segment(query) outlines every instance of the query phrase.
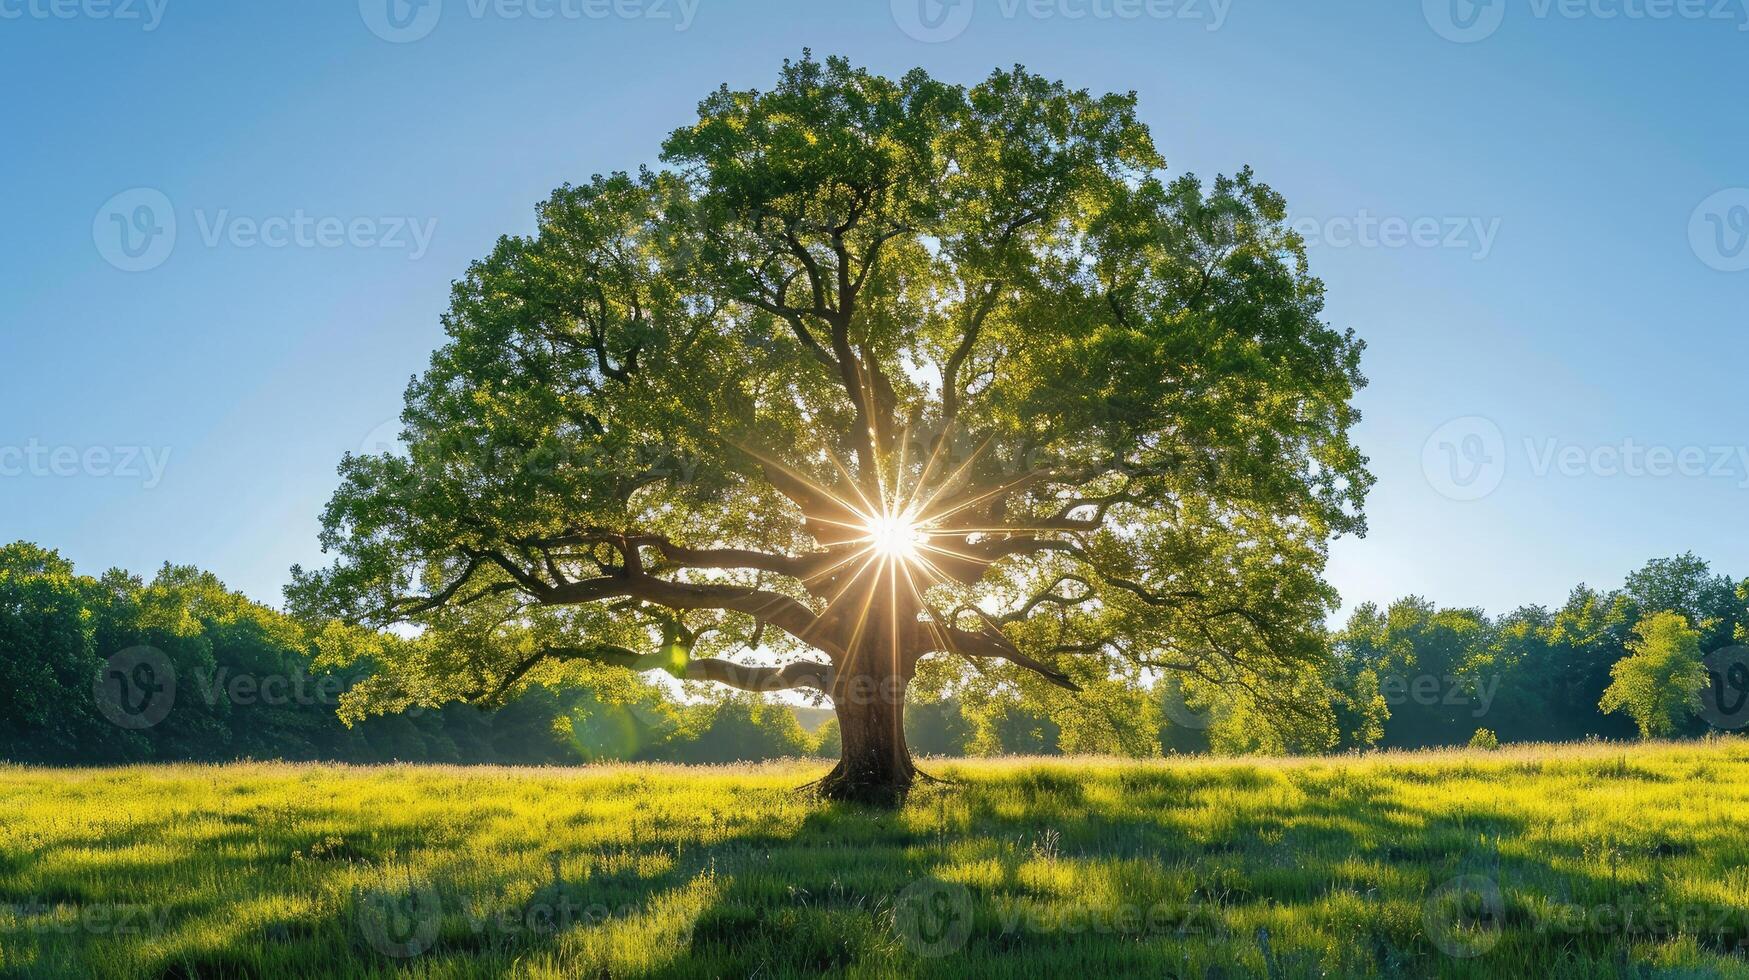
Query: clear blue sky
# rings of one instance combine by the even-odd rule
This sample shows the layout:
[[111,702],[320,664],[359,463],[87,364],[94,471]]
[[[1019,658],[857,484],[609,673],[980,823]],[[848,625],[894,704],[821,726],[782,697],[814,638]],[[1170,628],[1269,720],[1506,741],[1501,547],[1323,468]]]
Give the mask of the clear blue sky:
[[[1749,47],[1743,4],[1665,0],[1359,2],[1144,0],[857,0],[442,0],[441,7],[385,9],[386,0],[0,0],[0,370],[0,536],[54,546],[92,573],[112,564],[147,573],[166,560],[204,566],[252,596],[277,603],[290,564],[320,562],[316,524],[340,455],[392,432],[404,385],[438,342],[449,283],[501,233],[530,231],[533,205],[559,183],[645,163],[713,86],[768,86],[781,60],[809,47],[894,74],[914,66],[966,83],[1014,62],[1094,90],[1134,90],[1172,169],[1210,176],[1248,164],[1283,193],[1313,239],[1312,267],[1329,284],[1329,318],[1369,342],[1359,438],[1378,477],[1368,538],[1337,543],[1330,573],[1349,604],[1412,593],[1501,611],[1521,602],[1558,602],[1575,581],[1612,585],[1646,558],[1693,550],[1735,575],[1749,574],[1749,363],[1749,197]],[[1628,445],[1669,451],[1611,462]]]

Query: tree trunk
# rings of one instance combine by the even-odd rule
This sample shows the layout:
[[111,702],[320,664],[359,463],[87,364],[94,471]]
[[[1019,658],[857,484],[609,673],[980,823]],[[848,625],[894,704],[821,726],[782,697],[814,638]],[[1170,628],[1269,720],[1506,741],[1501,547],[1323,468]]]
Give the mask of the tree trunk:
[[881,806],[896,806],[903,802],[917,774],[902,730],[904,701],[910,671],[859,674],[839,681],[834,690],[834,704],[842,741],[840,762],[819,784],[820,794],[829,799]]

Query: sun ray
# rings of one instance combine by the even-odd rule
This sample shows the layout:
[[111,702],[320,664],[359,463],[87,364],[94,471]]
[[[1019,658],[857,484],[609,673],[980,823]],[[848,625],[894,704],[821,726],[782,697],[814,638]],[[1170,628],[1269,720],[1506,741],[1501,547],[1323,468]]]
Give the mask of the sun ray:
[[[962,482],[962,478],[992,442],[992,436],[979,445],[930,495],[923,503],[915,508],[919,513],[927,513],[930,507],[944,494],[954,489]],[[913,499],[927,484],[921,478],[913,491]],[[944,515],[932,515],[932,520],[937,520]],[[947,440],[944,435],[942,445]]]
[[[858,522],[848,522],[835,520],[827,518],[811,517],[809,519],[817,522],[853,530],[865,531],[867,527],[867,522],[869,515],[863,515],[853,510],[857,514]],[[849,504],[840,500],[834,500],[841,505],[850,508]]]
[[822,496],[843,504],[842,498],[838,494],[822,485],[804,472],[800,471],[778,459],[743,444],[735,443],[736,448],[747,453],[763,464],[773,467]]
[[[930,602],[925,593],[927,588],[919,588],[910,568],[906,566],[903,571],[913,594],[916,596],[918,603],[928,614],[927,622],[945,651],[950,650],[952,645],[946,632],[947,628],[939,611],[934,604]],[[924,571],[924,565],[919,565],[918,571]]]
[[891,482],[882,488],[882,506],[889,512],[902,512],[906,509],[898,505],[899,486],[903,482],[908,465],[910,430],[908,426],[902,434],[894,463],[894,469]]
[[[926,508],[916,506],[918,496],[929,483],[933,476],[936,462],[941,458],[950,438],[953,425],[951,420],[939,438],[925,463],[923,470],[913,485],[906,501],[905,509],[909,510],[914,509],[920,512]],[[908,428],[905,442],[909,442],[909,430]]]
[[926,551],[932,551],[965,561],[975,562],[979,564],[991,564],[990,560],[981,556],[958,551],[946,546],[935,543],[933,539],[928,543],[921,545],[919,550]]
[[[830,448],[826,446],[824,450],[828,459],[843,477],[846,483],[862,502],[863,506],[860,510],[840,495],[827,491],[828,496],[860,517],[865,518],[879,512],[880,508],[870,501],[848,468]],[[878,471],[875,475],[878,487],[880,480]]]
[[[876,581],[865,593],[863,604],[852,630],[850,641],[846,648],[845,665],[838,675],[842,678],[854,677],[855,665],[861,651],[861,638],[867,624],[870,610],[879,587],[879,573],[877,572]],[[881,559],[884,571],[885,559]]]
[[[970,508],[987,499],[1038,479],[1038,474],[1029,474],[1000,485],[984,493],[960,502],[951,508],[936,514],[932,514],[930,519],[937,522]],[[932,496],[931,503],[936,498]]]
[[990,525],[947,523],[942,523],[938,514],[930,518],[931,524],[939,529],[941,534],[963,535],[975,533],[994,534],[1067,532],[1078,529],[1048,524],[996,524]]
[[824,486],[805,473],[777,459],[745,445],[735,445],[762,463],[777,469],[823,498],[837,505],[853,517],[855,522],[848,522],[810,513],[803,507],[804,515],[807,521],[854,530],[864,530],[870,518],[880,511],[867,498],[848,469],[829,447],[822,447],[827,457],[864,505],[859,507],[840,493]]
[[[926,573],[934,578],[935,583],[925,583],[925,589],[934,584],[948,583],[952,581],[943,571],[926,558],[921,558],[917,564],[917,571]],[[922,593],[918,593],[920,600],[925,598]]]
[[837,592],[827,600],[826,610],[822,614],[822,618],[828,615],[836,608],[838,603],[868,570],[868,569],[880,556],[871,549],[865,548],[857,554],[864,557],[863,564]]
[[827,567],[801,579],[803,586],[810,586],[832,575],[840,569],[869,553],[870,548],[864,547],[856,550],[840,560]]

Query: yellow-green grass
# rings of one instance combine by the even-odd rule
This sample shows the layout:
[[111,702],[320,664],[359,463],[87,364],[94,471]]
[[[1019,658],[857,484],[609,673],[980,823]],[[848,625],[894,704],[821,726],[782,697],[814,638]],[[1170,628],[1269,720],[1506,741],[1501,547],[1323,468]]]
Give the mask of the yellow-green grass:
[[0,974],[22,976],[787,976],[839,970],[853,975],[1098,976],[1749,976],[1740,947],[1749,929],[1749,741],[1722,739],[1702,744],[1600,745],[1283,760],[1033,759],[927,763],[946,783],[925,785],[899,813],[839,807],[794,791],[824,768],[812,763],[716,768],[620,766],[573,770],[260,764],[57,770],[0,767]]

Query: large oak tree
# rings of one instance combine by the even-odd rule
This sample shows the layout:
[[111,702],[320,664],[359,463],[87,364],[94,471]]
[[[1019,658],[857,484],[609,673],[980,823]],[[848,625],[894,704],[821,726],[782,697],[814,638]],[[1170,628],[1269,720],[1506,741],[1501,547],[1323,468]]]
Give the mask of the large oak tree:
[[805,688],[831,698],[841,724],[842,759],[821,786],[833,798],[893,800],[915,779],[901,724],[905,691],[922,657],[952,657],[983,670],[1027,670],[1063,688],[1172,670],[1283,710],[1326,657],[1320,625],[1336,598],[1321,576],[1329,538],[1365,530],[1360,508],[1371,479],[1349,438],[1362,344],[1321,320],[1322,294],[1277,195],[1246,171],[1205,184],[1187,175],[1171,180],[1130,95],[1093,96],[1014,68],[966,89],[914,71],[894,81],[834,60],[786,63],[772,91],[715,91],[663,146],[664,167],[563,187],[539,208],[536,235],[505,238],[455,286],[445,345],[407,392],[403,453],[348,457],[323,524],[332,567],[297,574],[289,598],[303,612],[397,632],[373,648],[383,673],[357,693],[381,708],[459,698],[487,701],[552,672],[668,669],[677,676],[762,691]]

